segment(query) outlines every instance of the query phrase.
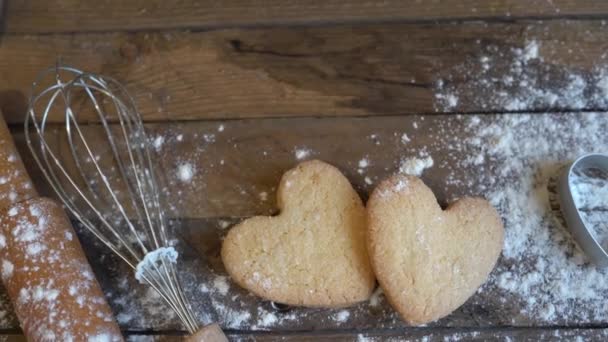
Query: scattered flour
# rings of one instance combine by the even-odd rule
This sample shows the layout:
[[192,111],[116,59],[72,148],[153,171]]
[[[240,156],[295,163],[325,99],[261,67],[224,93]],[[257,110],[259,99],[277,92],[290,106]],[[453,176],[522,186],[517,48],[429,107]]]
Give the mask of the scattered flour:
[[203,134],[203,138],[205,142],[210,143],[211,143],[215,142],[216,136],[215,138],[215,134]]
[[[484,194],[499,211],[505,221],[505,243],[503,251],[503,261],[497,267],[487,286],[495,286],[519,299],[521,314],[528,319],[553,322],[576,321],[585,322],[608,319],[608,313],[602,299],[608,295],[608,283],[603,280],[607,275],[605,271],[588,264],[585,257],[577,247],[559,218],[561,214],[553,208],[551,198],[555,197],[555,178],[564,164],[587,152],[599,152],[608,148],[608,140],[603,133],[608,127],[608,118],[601,114],[590,113],[582,114],[562,114],[514,115],[488,117],[480,119],[464,118],[468,125],[467,130],[471,137],[454,148],[483,155],[485,160],[499,166],[494,172],[475,172],[477,188],[472,184],[472,190]],[[477,167],[478,171],[485,170],[475,163],[476,158],[465,158],[459,161],[463,169]]]
[[294,152],[297,160],[302,160],[307,158],[311,155],[312,151],[310,149],[304,148],[296,148]]
[[222,295],[226,295],[228,292],[230,285],[228,284],[227,277],[225,276],[216,276],[213,282],[213,285],[217,292]]
[[225,229],[231,226],[231,225],[230,221],[224,220],[219,220],[218,222],[219,226],[221,229]]
[[[460,75],[454,79],[449,75],[438,81],[435,88],[436,110],[441,111],[466,111],[465,105],[484,111],[516,111],[552,108],[571,110],[590,108],[605,108],[608,104],[608,67],[598,67],[589,74],[574,70],[562,70],[559,66],[549,63],[543,63],[541,40],[531,39],[521,48],[512,48],[506,51],[492,45],[485,46],[484,54],[478,59],[472,59],[457,67],[454,75]],[[472,76],[462,81],[462,73]]]
[[227,326],[232,328],[236,328],[241,327],[249,323],[250,319],[251,321],[252,314],[245,310],[237,311],[228,311],[228,314],[224,315],[225,319],[224,321]]
[[292,313],[287,313],[275,312],[269,311],[261,307],[257,308],[257,322],[253,326],[254,329],[268,330],[274,327],[280,326],[285,324],[289,322],[297,321],[298,317],[299,318],[303,316]]
[[92,336],[91,336],[86,340],[89,342],[108,342],[115,341],[113,336],[109,334],[105,334],[101,333],[103,334],[99,334]]
[[12,207],[14,208],[9,209],[8,214],[10,216],[14,216],[18,214],[16,213],[18,213],[16,208]]
[[[501,316],[505,324],[529,324],[529,320],[556,323],[577,323],[602,322],[608,319],[608,305],[602,301],[608,294],[607,272],[590,266],[561,223],[551,204],[551,180],[562,165],[579,155],[588,152],[606,152],[608,145],[608,118],[601,114],[568,114],[554,114],[494,116],[463,116],[458,120],[468,135],[462,140],[447,136],[441,143],[441,149],[455,153],[450,166],[457,170],[451,178],[456,185],[463,185],[472,194],[485,196],[497,207],[505,223],[505,245],[502,258],[479,297],[489,293],[515,313]],[[463,85],[452,85],[449,78],[437,86],[438,110],[460,110],[463,103],[473,103],[489,110],[520,110],[532,107],[554,106],[568,108],[582,108],[608,102],[608,73],[598,73],[596,78],[589,79],[577,74],[566,75],[556,89],[548,90],[541,86],[540,73],[534,72],[533,64],[542,61],[541,44],[532,40],[522,48],[509,51],[514,59],[510,70],[499,78],[498,85],[490,81],[497,57],[490,54],[475,60],[482,75]],[[261,309],[251,312],[240,300],[231,298],[239,291],[231,288],[226,277],[217,275],[206,284],[185,281],[184,286],[211,295],[211,303],[223,325],[232,329],[265,328],[283,324],[283,315]],[[151,327],[147,318],[158,317],[164,325],[175,324],[176,320],[159,298],[146,292],[143,302],[133,302],[132,285],[119,285],[124,294],[112,297],[119,319],[135,326]],[[443,167],[438,159],[436,166],[431,156],[420,156],[401,160],[400,172],[419,175],[429,167]],[[188,162],[178,167],[177,178],[185,182],[191,180],[195,171]],[[337,322],[347,321],[353,309],[347,309],[330,316]],[[299,161],[308,158],[313,152],[306,148],[296,148],[293,153]],[[376,291],[370,300],[370,306],[386,305],[380,291]],[[471,101],[467,92],[478,87],[486,89],[485,93]],[[410,137],[403,133],[398,141],[405,146],[410,142]],[[410,124],[421,132],[428,127],[415,121]],[[206,312],[206,303],[195,306],[198,312]],[[593,95],[588,99],[579,90],[580,86]],[[304,315],[297,311],[289,318],[296,320]],[[231,224],[227,221],[218,221],[223,230]],[[181,133],[175,140],[183,141]],[[365,340],[365,336],[359,334],[358,339]]]
[[277,315],[271,312],[264,312],[259,319],[257,325],[259,327],[268,327],[273,325],[277,323],[278,320]]
[[399,168],[399,172],[411,175],[418,176],[422,175],[423,171],[433,166],[434,162],[431,156],[420,158],[415,157],[403,159],[400,164]]
[[192,179],[194,175],[195,170],[192,164],[190,163],[183,163],[178,166],[177,173],[178,179],[183,182],[190,182]]
[[14,268],[14,266],[11,262],[6,260],[2,260],[1,273],[1,274],[3,281],[5,281],[12,276]]
[[268,199],[268,193],[264,191],[259,193],[259,197],[261,201],[267,201]]
[[[556,198],[556,178],[560,168],[582,154],[608,151],[608,117],[601,113],[564,113],[557,114],[478,116],[460,117],[467,125],[465,140],[451,140],[448,136],[443,143],[450,150],[461,153],[464,157],[457,160],[460,168],[472,172],[466,179],[447,178],[449,184],[466,185],[469,192],[484,195],[501,212],[505,225],[505,243],[501,260],[484,289],[496,287],[506,295],[499,299],[520,313],[512,316],[510,324],[537,322],[549,322],[554,324],[604,322],[608,319],[608,305],[604,300],[608,293],[607,271],[590,265],[564,225]],[[507,51],[494,46],[487,46],[482,57],[468,61],[455,68],[453,75],[448,75],[436,84],[436,103],[438,111],[457,110],[468,110],[464,105],[487,111],[517,111],[549,108],[567,110],[608,107],[608,68],[600,64],[590,73],[544,62],[542,40],[531,39],[521,48],[513,48]],[[577,184],[580,191],[585,192],[586,183]],[[463,73],[473,76],[461,81]],[[593,201],[600,198],[595,196],[582,201]]]
[[572,196],[575,204],[587,226],[589,227],[602,247],[608,251],[608,210],[608,176],[607,172],[596,169],[583,170],[575,169],[570,179],[570,184]]
[[35,242],[28,245],[27,244],[26,250],[27,254],[31,256],[34,256],[40,254],[45,248],[43,244]]
[[374,339],[366,336],[362,334],[358,334],[357,337],[356,341],[359,342],[369,342],[374,341]]
[[342,323],[347,321],[350,316],[350,312],[347,310],[342,310],[333,316],[333,319],[337,322]]
[[156,151],[160,151],[163,145],[164,141],[164,136],[160,135],[153,140],[153,145]]

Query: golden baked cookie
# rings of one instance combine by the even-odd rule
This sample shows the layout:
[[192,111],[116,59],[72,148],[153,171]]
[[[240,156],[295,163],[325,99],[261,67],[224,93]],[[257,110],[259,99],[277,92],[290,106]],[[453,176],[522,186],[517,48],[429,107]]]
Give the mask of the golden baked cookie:
[[495,264],[503,246],[503,225],[497,212],[486,200],[475,198],[462,198],[442,211],[433,193],[419,178],[405,175],[395,175],[381,183],[373,192],[368,203],[368,244],[371,261],[377,278],[388,300],[407,323],[422,324],[444,317],[463,304],[486,279]]
[[230,230],[223,243],[221,254],[223,262],[232,279],[244,288],[265,299],[287,304],[311,307],[341,307],[369,299],[375,285],[375,280],[369,259],[365,240],[366,230],[366,212],[361,200],[349,182],[337,168],[320,161],[308,161],[283,174],[278,190],[278,206],[281,211],[279,215],[271,217],[261,216],[247,219]]

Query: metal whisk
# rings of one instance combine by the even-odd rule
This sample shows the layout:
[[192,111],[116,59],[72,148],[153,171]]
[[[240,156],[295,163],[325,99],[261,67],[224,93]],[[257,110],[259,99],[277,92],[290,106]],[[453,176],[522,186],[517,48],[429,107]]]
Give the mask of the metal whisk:
[[[177,253],[171,245],[164,213],[159,194],[159,185],[150,155],[146,133],[134,101],[123,86],[112,78],[83,72],[69,67],[55,67],[44,71],[34,83],[25,122],[25,134],[28,146],[49,183],[67,208],[84,226],[136,271],[136,279],[152,286],[175,312],[188,331],[194,334],[199,326],[179,283],[176,270]],[[66,122],[57,130],[57,125],[50,125],[49,120],[61,118]]]

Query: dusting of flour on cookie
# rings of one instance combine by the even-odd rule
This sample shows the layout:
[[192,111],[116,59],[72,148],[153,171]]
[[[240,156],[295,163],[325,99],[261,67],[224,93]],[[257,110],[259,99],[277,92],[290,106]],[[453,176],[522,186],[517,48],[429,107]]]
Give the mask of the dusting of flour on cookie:
[[400,164],[399,168],[399,172],[410,175],[418,176],[422,175],[423,171],[433,166],[434,164],[433,158],[430,155],[425,157],[419,158],[415,157],[403,159]]

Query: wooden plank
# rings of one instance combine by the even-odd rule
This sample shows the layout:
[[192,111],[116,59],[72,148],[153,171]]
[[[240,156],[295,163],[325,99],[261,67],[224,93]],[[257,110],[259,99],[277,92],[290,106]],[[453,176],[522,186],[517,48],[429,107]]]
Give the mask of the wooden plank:
[[[277,204],[273,195],[282,173],[298,164],[298,149],[308,154],[305,159],[315,158],[328,161],[341,169],[364,198],[377,182],[399,169],[400,159],[417,156],[423,150],[434,156],[437,167],[429,170],[424,179],[436,188],[438,197],[443,201],[450,195],[457,197],[469,192],[457,184],[443,185],[441,180],[454,173],[452,169],[454,160],[466,157],[466,151],[455,151],[449,156],[445,150],[447,142],[432,133],[448,124],[459,138],[466,129],[464,121],[448,115],[435,115],[427,116],[413,115],[404,117],[357,118],[311,118],[199,121],[176,123],[152,123],[146,125],[150,139],[162,142],[157,151],[158,168],[166,177],[168,201],[174,208],[174,216],[182,218],[245,217],[258,214],[272,214]],[[22,130],[13,133],[17,146],[36,186],[42,194],[53,195],[30,155]],[[91,145],[96,147],[96,154],[103,156],[109,151],[108,144],[102,138],[95,124],[87,130],[92,138]],[[58,153],[70,161],[66,137],[58,134],[49,134],[51,146],[58,146]],[[191,167],[193,175],[191,180],[183,181],[180,177],[180,168],[183,164]],[[358,162],[367,157],[370,162],[364,173],[358,173]],[[403,133],[413,138],[407,145],[402,142]]]
[[608,5],[602,0],[575,1],[571,0],[560,0],[523,2],[518,0],[492,1],[469,0],[465,1],[449,0],[427,2],[412,0],[401,1],[393,0],[379,2],[355,0],[341,1],[335,0],[323,1],[315,0],[295,1],[266,0],[262,1],[246,0],[236,0],[219,3],[212,1],[182,1],[178,4],[159,0],[149,1],[94,1],[26,0],[28,1],[8,1],[6,31],[13,33],[86,32],[95,31],[158,29],[177,28],[198,29],[269,25],[281,25],[385,21],[499,18],[508,19],[523,17],[558,18],[577,16],[602,17],[608,13]]
[[264,334],[234,334],[229,336],[237,341],[246,341],[250,340],[261,341],[281,341],[286,339],[290,341],[356,341],[361,342],[400,341],[422,342],[457,341],[572,341],[596,341],[604,340],[608,334],[607,329],[567,329],[533,328],[520,329],[516,328],[498,328],[485,330],[472,328],[471,329],[411,328],[409,329],[393,330],[368,332],[364,331],[329,334],[325,333],[294,334],[286,335],[268,333]]
[[[202,121],[146,124],[148,136],[152,143],[151,149],[166,188],[167,202],[171,204],[173,217],[196,219],[224,217],[240,218],[276,212],[275,190],[282,174],[302,160],[309,159],[325,160],[341,169],[364,199],[379,181],[398,171],[403,160],[420,157],[421,153],[432,156],[435,165],[423,173],[423,179],[432,187],[441,203],[466,195],[480,195],[476,188],[484,189],[483,177],[494,165],[488,160],[481,161],[478,167],[467,171],[459,169],[460,163],[476,153],[475,146],[463,144],[472,134],[467,126],[469,121],[461,116],[443,115],[412,115],[399,117],[394,116],[358,118],[309,118]],[[54,195],[30,155],[20,126],[13,132],[16,145],[37,188],[43,195]],[[96,146],[95,153],[102,156],[110,150],[97,125],[84,126],[85,132],[89,132],[91,145]],[[70,160],[65,135],[51,132],[49,142],[51,146],[58,146],[59,154]],[[565,114],[554,115],[574,124],[586,114]],[[500,120],[500,115],[478,116],[487,127]],[[188,165],[191,178],[183,179],[179,169]],[[357,165],[363,158],[370,164],[361,170]],[[411,140],[404,144],[402,136],[406,136]],[[449,131],[447,135],[437,134]]]
[[[575,341],[600,341],[605,339],[608,334],[606,329],[522,328],[467,329],[415,328],[379,331],[360,331],[337,333],[317,332],[288,334],[267,332],[251,334],[243,333],[229,333],[228,336],[231,341],[299,341],[303,342],[312,341],[355,341],[362,342],[399,341],[422,342],[465,341]],[[133,333],[127,336],[134,341],[180,341],[181,337],[172,335],[158,335],[152,336]]]
[[[446,329],[436,328],[411,328],[392,330],[358,331],[338,333],[325,332],[295,333],[283,333],[263,332],[259,333],[229,332],[227,335],[231,341],[299,341],[303,342],[312,341],[356,341],[361,342],[400,341],[420,342],[467,341],[584,341],[600,341],[605,339],[608,334],[607,329],[527,328],[461,329],[450,328]],[[166,332],[146,334],[134,331],[125,331],[126,341],[139,342],[160,342],[183,341],[184,332]],[[0,341],[13,342],[21,342],[26,340],[22,335],[13,334],[0,335]]]
[[[432,157],[434,165],[423,172],[422,178],[433,190],[442,205],[464,195],[486,195],[500,188],[505,196],[515,192],[539,194],[520,200],[513,200],[500,207],[508,231],[516,232],[527,224],[540,231],[538,239],[549,239],[541,233],[546,230],[560,235],[562,249],[572,244],[571,238],[564,236],[558,220],[528,223],[513,220],[530,215],[529,208],[549,208],[548,197],[555,193],[548,179],[557,167],[585,149],[599,150],[608,144],[608,137],[601,134],[608,126],[608,117],[579,112],[547,115],[501,115],[461,116],[449,115],[351,118],[309,118],[238,120],[147,124],[161,164],[158,170],[167,174],[168,186],[163,195],[172,206],[169,214],[180,219],[171,224],[180,242],[183,282],[199,318],[221,322],[225,328],[249,331],[283,331],[402,329],[406,326],[382,298],[348,308],[345,321],[339,320],[340,310],[318,309],[299,309],[277,310],[227,280],[219,255],[221,239],[231,225],[248,216],[277,212],[274,198],[275,188],[281,174],[298,163],[297,155],[325,160],[339,167],[365,199],[378,181],[397,171],[403,159]],[[595,302],[573,295],[573,310],[563,302],[547,314],[540,304],[530,307],[524,294],[509,291],[508,274],[540,256],[534,254],[522,261],[507,253],[499,262],[488,284],[453,314],[428,326],[435,327],[565,326],[605,326],[606,322]],[[159,299],[135,282],[129,270],[88,235],[80,234],[94,269],[123,327],[136,330],[154,329],[158,331],[181,327],[175,317],[167,313]],[[25,163],[38,185],[44,181],[27,154],[22,152]],[[545,290],[531,290],[530,299],[556,302],[560,298],[546,297]],[[193,177],[179,178],[179,166],[190,164]],[[541,183],[539,187],[508,188],[513,183],[530,184],[533,179]],[[531,126],[523,142],[511,135]],[[505,148],[504,144],[511,144],[502,155],[491,154],[487,149]],[[22,133],[15,132],[17,145],[25,151]],[[572,279],[561,279],[559,285],[570,289]],[[507,162],[520,165],[521,169],[511,167],[504,173]],[[536,149],[541,151],[531,159],[525,154]],[[576,126],[579,134],[569,133],[566,128]],[[503,126],[506,142],[498,133]],[[91,145],[105,146],[96,139]],[[552,249],[555,254],[568,252]],[[507,245],[522,243],[511,240]],[[540,176],[535,169],[543,167]]]
[[[608,46],[608,26],[599,21],[570,21],[491,23],[370,25],[353,27],[292,28],[198,32],[126,33],[27,36],[5,35],[0,45],[0,106],[8,123],[22,123],[32,82],[40,71],[55,64],[59,58],[80,68],[114,77],[125,83],[135,97],[145,119],[150,121],[303,116],[360,116],[442,112],[507,112],[513,109],[509,103],[487,101],[500,93],[526,95],[531,92],[523,85],[504,86],[500,80],[518,63],[516,55],[532,41],[536,44],[539,57],[526,64],[524,70],[540,92],[555,93],[558,101],[548,102],[539,94],[538,101],[525,101],[514,109],[520,111],[603,109],[607,108],[600,84]],[[581,91],[602,100],[581,105],[562,96],[573,73],[587,83]],[[446,89],[457,89],[459,97],[456,105],[446,107],[442,97]],[[55,113],[51,120],[62,120],[63,115]],[[492,65],[482,62],[484,58],[491,58]]]

